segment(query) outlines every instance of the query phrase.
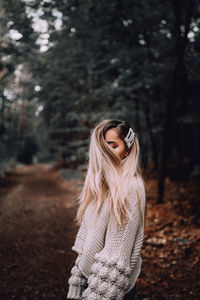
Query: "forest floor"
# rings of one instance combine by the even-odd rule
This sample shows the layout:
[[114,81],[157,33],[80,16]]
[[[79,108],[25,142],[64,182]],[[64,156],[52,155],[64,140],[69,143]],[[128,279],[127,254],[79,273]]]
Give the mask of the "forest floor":
[[[66,299],[68,279],[77,254],[71,250],[78,228],[74,220],[76,208],[73,204],[76,196],[81,187],[81,178],[68,181],[61,176],[58,170],[53,170],[48,165],[37,165],[23,166],[19,167],[10,174],[0,190],[0,263],[1,267],[0,276],[0,300],[7,300],[14,299],[19,300]],[[168,177],[166,181],[166,190],[163,204],[156,204],[157,188],[157,179],[146,174],[146,192],[147,196],[145,237],[141,254],[143,262],[141,272],[136,284],[137,294],[135,299],[152,299],[157,300],[176,299],[187,300],[192,299],[197,300],[200,296],[199,280],[200,276],[199,260],[200,246],[200,231],[198,218],[200,179],[192,179],[182,182],[174,182]]]

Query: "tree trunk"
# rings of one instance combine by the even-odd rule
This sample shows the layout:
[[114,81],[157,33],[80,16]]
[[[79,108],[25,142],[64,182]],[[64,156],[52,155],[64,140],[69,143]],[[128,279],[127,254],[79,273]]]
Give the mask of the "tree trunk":
[[[187,11],[185,28],[185,32],[184,36],[182,40],[180,40],[180,44],[176,62],[173,73],[171,81],[170,86],[168,97],[166,112],[166,119],[164,129],[163,143],[162,148],[160,166],[159,172],[158,189],[158,194],[157,203],[163,203],[164,185],[166,174],[167,160],[169,153],[170,148],[169,147],[170,145],[171,131],[173,119],[173,109],[177,94],[177,85],[179,78],[180,71],[183,64],[186,45],[188,40],[187,37],[194,7],[195,3],[195,0],[190,0],[192,1],[188,1],[188,6]],[[179,8],[181,8],[179,2]]]
[[146,103],[145,109],[146,121],[147,125],[147,129],[149,133],[150,139],[150,143],[152,152],[152,156],[154,164],[154,169],[157,170],[158,168],[158,153],[156,145],[156,140],[154,135],[152,131],[152,124],[150,116],[150,111],[148,101]]

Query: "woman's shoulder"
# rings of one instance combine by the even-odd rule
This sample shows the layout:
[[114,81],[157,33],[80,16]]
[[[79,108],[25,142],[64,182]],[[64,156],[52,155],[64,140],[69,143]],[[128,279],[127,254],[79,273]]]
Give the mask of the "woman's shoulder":
[[138,176],[139,177],[135,177],[131,183],[129,189],[129,198],[133,203],[134,199],[136,202],[138,197],[138,192],[139,192],[141,199],[141,200],[144,204],[145,205],[146,200],[146,196],[144,183],[142,179]]
[[140,177],[138,177],[138,184],[141,191],[144,195],[146,194],[145,191],[145,185],[143,179]]
[[129,187],[129,191],[132,192],[136,190],[137,188],[142,189],[144,189],[144,183],[143,179],[139,176],[135,176],[131,181]]

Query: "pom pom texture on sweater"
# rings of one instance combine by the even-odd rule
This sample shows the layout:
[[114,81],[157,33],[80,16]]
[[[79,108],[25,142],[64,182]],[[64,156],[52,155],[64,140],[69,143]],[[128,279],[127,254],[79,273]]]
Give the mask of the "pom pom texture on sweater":
[[69,287],[68,296],[66,297],[70,296],[70,298],[75,299],[81,299],[81,297],[83,290],[85,290],[87,286],[87,280],[80,270],[78,266],[78,264],[81,258],[81,255],[79,255],[76,260],[74,265],[71,271],[71,276],[68,281]]
[[112,261],[112,264],[107,258],[101,258],[96,255],[95,258],[95,262],[92,266],[91,270],[91,274],[88,279],[88,287],[83,293],[82,298],[83,300],[110,299],[117,300],[122,298],[127,288],[129,281],[128,277],[130,273],[131,269],[118,261]]

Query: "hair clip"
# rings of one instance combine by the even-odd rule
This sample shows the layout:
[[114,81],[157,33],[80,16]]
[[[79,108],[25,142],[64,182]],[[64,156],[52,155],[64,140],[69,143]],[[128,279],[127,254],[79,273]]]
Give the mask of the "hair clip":
[[128,133],[124,139],[129,149],[131,147],[134,141],[134,139],[135,133],[134,133],[132,128],[129,128],[129,129]]

